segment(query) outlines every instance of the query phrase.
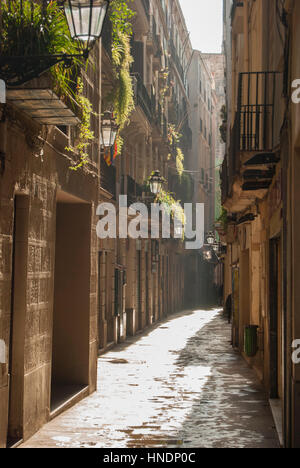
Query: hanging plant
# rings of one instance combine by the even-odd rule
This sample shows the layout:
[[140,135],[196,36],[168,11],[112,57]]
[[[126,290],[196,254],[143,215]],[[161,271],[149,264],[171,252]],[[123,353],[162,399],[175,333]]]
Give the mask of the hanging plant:
[[[0,37],[0,55],[11,57],[25,57],[21,64],[19,61],[9,65],[5,64],[3,70],[4,76],[18,76],[18,73],[25,75],[32,70],[32,65],[31,61],[26,61],[26,57],[59,55],[64,54],[71,55],[78,54],[78,43],[72,40],[64,13],[59,7],[57,1],[54,0],[43,4],[29,0],[11,0],[7,2],[0,1],[0,16],[1,20]],[[55,90],[59,95],[74,95],[72,88],[72,68],[67,68],[62,64],[58,64],[50,69],[53,78]],[[82,64],[82,60],[78,57],[74,57],[72,61],[73,65],[79,68]]]
[[180,203],[180,200],[176,200],[171,192],[166,191],[162,189],[155,199],[155,203],[158,203],[163,205],[168,215],[170,215],[174,220],[175,218],[182,223],[183,229],[182,234],[184,239],[184,227],[186,222],[186,218],[184,213],[184,209],[182,207]]
[[223,230],[225,231],[227,230],[228,222],[228,215],[227,211],[223,206],[221,212],[221,213],[217,220],[216,219],[216,224],[220,224],[221,225]]
[[162,81],[162,84],[159,95],[159,100],[162,110],[162,115],[165,111],[165,101],[166,95],[168,91],[170,88],[168,82],[169,73],[169,69],[167,68],[160,70],[160,77]]
[[130,67],[133,62],[133,58],[131,54],[130,39],[132,35],[132,26],[130,22],[135,13],[129,8],[128,3],[133,0],[112,0],[110,10],[110,19],[112,26],[112,59],[115,81],[114,89],[108,99],[112,105],[116,119],[116,121],[119,126],[119,133],[117,139],[117,151],[120,155],[123,144],[123,140],[120,134],[129,121],[131,114],[135,107],[134,100],[134,96],[132,79],[130,73]]
[[88,149],[94,139],[94,133],[91,129],[91,115],[97,116],[97,114],[93,112],[92,105],[88,98],[83,95],[83,83],[81,79],[78,79],[77,86],[77,92],[75,96],[76,101],[81,109],[81,122],[79,126],[79,133],[77,145],[68,147],[67,146],[66,150],[75,154],[79,155],[79,162],[69,167],[71,170],[75,171],[87,164],[89,160],[88,157]]
[[178,146],[176,156],[176,168],[179,176],[182,176],[184,170],[184,166],[183,164],[184,160],[184,156],[182,151]]
[[178,145],[182,136],[177,130],[175,125],[169,123],[168,126],[168,142],[170,147],[172,148],[177,145]]

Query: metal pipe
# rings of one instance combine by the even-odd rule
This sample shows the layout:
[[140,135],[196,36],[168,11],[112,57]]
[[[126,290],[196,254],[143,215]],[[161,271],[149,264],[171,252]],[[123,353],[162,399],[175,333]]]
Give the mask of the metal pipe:
[[6,150],[7,146],[7,132],[6,111],[6,105],[4,104],[0,104],[0,173],[3,174],[5,167]]

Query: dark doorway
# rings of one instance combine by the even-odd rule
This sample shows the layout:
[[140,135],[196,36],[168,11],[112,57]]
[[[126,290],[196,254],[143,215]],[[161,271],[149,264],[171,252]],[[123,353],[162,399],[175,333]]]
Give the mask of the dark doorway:
[[118,335],[117,337],[119,342],[124,333],[123,322],[124,303],[123,290],[125,282],[125,272],[126,271],[121,268],[116,268],[115,271],[115,316],[117,317],[118,323]]
[[281,381],[280,371],[281,353],[281,342],[280,297],[280,239],[271,239],[269,246],[269,282],[269,322],[270,344],[270,398],[273,399],[279,398],[281,395],[280,381]]
[[90,289],[90,275],[91,209],[89,205],[57,201],[56,226],[55,265],[54,292],[53,323],[52,362],[51,397],[51,412],[55,411],[64,405],[70,399],[89,385],[89,331]]
[[137,326],[138,330],[142,330],[141,301],[141,251],[139,250],[138,249],[136,259],[137,264],[136,279],[136,302],[137,322]]
[[12,282],[11,305],[10,339],[9,352],[9,374],[10,378],[9,395],[8,429],[7,438],[7,447],[12,447],[23,438],[23,411],[24,389],[24,357],[25,335],[26,302],[27,280],[28,246],[29,206],[29,197],[16,195],[14,205],[14,224],[13,239],[12,262]]
[[115,341],[115,316],[113,308],[113,294],[112,290],[113,276],[113,265],[114,261],[113,261],[111,252],[106,252],[106,294],[105,296],[106,300],[106,309],[107,331],[107,339],[109,345]]
[[150,307],[149,298],[149,287],[150,289],[149,280],[149,254],[147,250],[145,253],[145,262],[146,278],[145,291],[146,295],[145,306],[146,320],[146,324],[147,326],[151,324],[152,322],[152,312]]

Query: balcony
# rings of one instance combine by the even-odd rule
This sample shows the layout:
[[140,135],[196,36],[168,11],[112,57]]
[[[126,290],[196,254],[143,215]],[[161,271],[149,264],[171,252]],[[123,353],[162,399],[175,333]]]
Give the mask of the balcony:
[[171,38],[169,46],[170,45],[171,56],[176,69],[177,69],[179,75],[180,75],[182,82],[184,82],[184,72],[182,64],[177,52],[174,44]]
[[143,111],[146,117],[151,124],[153,117],[153,110],[152,101],[145,86],[144,85],[141,76],[137,73],[133,73],[132,75],[134,91],[135,101],[136,106],[139,106]]
[[148,20],[150,20],[150,1],[148,0],[142,0],[142,2],[146,16],[147,16]]
[[113,166],[108,166],[102,156],[101,161],[100,183],[100,185],[101,189],[110,194],[110,198],[116,199],[116,168]]
[[153,15],[151,15],[150,19],[150,23],[152,26],[147,36],[147,46],[149,50],[149,52],[153,54],[155,58],[160,58],[161,53],[162,55],[162,50],[160,41],[159,37],[157,33],[157,29],[156,22]]
[[68,126],[78,125],[79,119],[76,115],[76,104],[65,99],[63,100],[53,92],[53,82],[50,74],[45,74],[41,77],[30,81],[22,86],[12,87],[7,90],[7,102],[14,105],[18,109],[34,120],[36,122],[43,125]]
[[263,191],[268,189],[272,182],[274,172],[273,168],[279,160],[277,149],[280,141],[280,132],[283,117],[280,106],[281,102],[282,74],[277,72],[251,72],[240,74],[239,79],[237,110],[232,128],[228,155],[226,159],[226,168],[223,164],[223,199],[231,195],[233,183],[239,175],[242,179],[242,190],[248,192]]
[[[83,55],[71,38],[67,22],[57,2],[29,0],[25,1],[5,1],[0,3],[0,79],[4,80],[7,88],[7,102],[24,113],[36,122],[43,125],[76,125],[79,121],[74,112],[76,106],[71,98],[65,96],[70,94],[66,82],[72,72],[67,76],[66,70],[75,65],[79,67],[83,62]],[[44,24],[51,25],[51,33],[49,28],[45,34]],[[53,66],[60,65],[59,72]]]
[[134,203],[137,201],[138,197],[141,197],[143,192],[143,187],[136,182],[131,176],[127,175],[127,191],[128,201],[129,205]]

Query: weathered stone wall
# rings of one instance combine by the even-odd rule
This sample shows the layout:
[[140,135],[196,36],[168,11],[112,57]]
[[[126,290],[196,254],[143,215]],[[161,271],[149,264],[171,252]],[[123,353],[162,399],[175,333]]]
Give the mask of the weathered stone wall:
[[[66,135],[54,127],[43,128],[9,105],[6,118],[7,140],[4,172],[0,177],[0,338],[6,342],[7,356],[11,354],[10,343],[16,356],[20,356],[23,364],[17,369],[9,369],[13,374],[10,380],[13,393],[19,402],[20,408],[10,406],[11,431],[15,436],[27,438],[49,419],[52,351],[52,327],[54,283],[56,215],[57,196],[67,197],[65,201],[87,204],[91,206],[91,236],[89,289],[90,303],[87,312],[90,324],[89,343],[89,390],[94,391],[96,384],[97,347],[97,259],[98,243],[95,230],[96,222],[95,212],[98,199],[98,151],[94,148],[91,154],[92,161],[88,171],[80,170],[76,172],[70,170],[71,154],[64,150],[70,144]],[[8,402],[8,367],[1,364],[0,381],[0,446],[5,447],[6,441]],[[93,85],[88,84],[88,93],[97,112],[100,98],[99,70],[94,77]],[[21,212],[28,218],[28,233],[24,228],[21,233],[22,239],[14,238],[14,225],[22,216]],[[13,271],[13,244],[17,242],[23,242],[22,265],[17,262]],[[27,207],[18,212],[18,201],[28,200]],[[97,121],[93,123],[96,138],[94,145],[98,145]]]

